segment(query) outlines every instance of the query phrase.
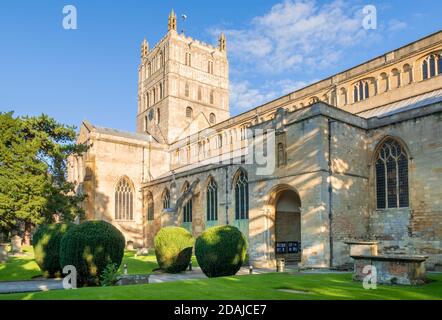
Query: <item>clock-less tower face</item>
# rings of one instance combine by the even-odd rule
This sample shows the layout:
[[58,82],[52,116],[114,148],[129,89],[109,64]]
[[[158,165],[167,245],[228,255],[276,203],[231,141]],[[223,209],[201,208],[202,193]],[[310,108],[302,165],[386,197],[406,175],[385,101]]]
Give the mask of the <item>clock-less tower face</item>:
[[141,63],[139,67],[137,132],[151,134],[156,141],[163,143],[171,143],[183,136],[189,134],[188,129],[192,124],[193,130],[202,130],[206,128],[229,118],[229,99],[228,64],[224,34],[220,37],[218,47],[211,46],[176,32],[176,22],[171,24],[169,16],[169,30],[167,34],[153,49],[149,50],[147,42],[143,42],[141,52]]

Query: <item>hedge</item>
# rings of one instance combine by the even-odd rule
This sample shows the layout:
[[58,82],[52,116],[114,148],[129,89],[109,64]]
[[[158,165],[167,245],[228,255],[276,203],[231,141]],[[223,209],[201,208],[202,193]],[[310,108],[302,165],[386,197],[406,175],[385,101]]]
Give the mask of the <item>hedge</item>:
[[178,273],[186,270],[189,265],[193,251],[194,239],[190,233],[190,232],[183,228],[179,227],[174,227],[165,227],[159,230],[155,237],[154,242],[155,252],[158,264],[163,271],[170,273]]
[[59,254],[60,250],[60,242],[65,233],[72,228],[77,226],[74,224],[66,224],[59,223],[55,224],[48,224],[39,226],[33,236],[32,241],[34,250],[35,260],[38,265],[46,277],[56,277],[61,276],[62,270],[60,266],[60,258]]
[[110,223],[103,221],[85,221],[77,227],[70,230],[64,235],[61,241],[60,252],[60,259],[61,267],[69,265],[75,266],[77,273],[77,280],[79,285],[98,285],[100,282],[100,277],[108,264],[116,264],[117,268],[121,265],[125,246],[125,239],[122,233]]
[[247,246],[247,242],[244,236],[238,228],[231,226],[219,226],[206,229],[197,239],[195,245],[195,253],[198,263],[205,275],[209,277],[217,277],[235,275],[239,270],[243,264],[246,258]]

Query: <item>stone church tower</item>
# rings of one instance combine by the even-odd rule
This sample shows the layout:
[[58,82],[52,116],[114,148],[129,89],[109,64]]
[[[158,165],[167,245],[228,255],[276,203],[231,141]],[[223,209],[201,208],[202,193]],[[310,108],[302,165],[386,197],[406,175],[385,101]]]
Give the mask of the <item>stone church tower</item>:
[[156,142],[170,144],[178,139],[199,131],[229,118],[228,65],[225,34],[221,34],[217,47],[193,39],[177,32],[177,19],[173,9],[168,18],[168,31],[165,37],[153,48],[149,49],[148,41],[144,40],[141,46],[141,60],[138,71],[138,98],[137,133],[149,133]]

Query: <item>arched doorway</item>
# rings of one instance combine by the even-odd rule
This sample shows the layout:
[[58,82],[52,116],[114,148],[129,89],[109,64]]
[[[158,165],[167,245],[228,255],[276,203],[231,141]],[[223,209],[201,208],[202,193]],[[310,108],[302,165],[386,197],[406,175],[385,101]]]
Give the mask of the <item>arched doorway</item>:
[[284,258],[287,263],[297,263],[301,261],[301,255],[302,251],[301,246],[301,202],[297,193],[291,189],[286,189],[279,192],[276,197],[275,206],[275,255],[276,259],[280,258]]

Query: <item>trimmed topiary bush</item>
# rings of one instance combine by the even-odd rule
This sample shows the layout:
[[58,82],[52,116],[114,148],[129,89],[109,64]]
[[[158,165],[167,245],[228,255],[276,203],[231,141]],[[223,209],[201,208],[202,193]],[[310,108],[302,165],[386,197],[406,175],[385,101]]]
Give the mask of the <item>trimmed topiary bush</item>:
[[206,276],[211,277],[217,277],[235,275],[239,270],[243,264],[246,258],[247,246],[247,242],[244,236],[238,228],[231,226],[218,226],[207,229],[197,239],[195,245],[195,254],[199,265]]
[[105,269],[110,264],[115,264],[118,269],[121,264],[124,253],[125,243],[125,239],[122,233],[110,223],[103,221],[87,221],[74,228],[69,230],[62,238],[60,248],[60,259],[61,267],[68,265],[72,265],[76,267],[77,273],[77,280],[79,285],[98,285],[100,282],[100,277]]
[[194,239],[190,233],[190,232],[183,228],[179,227],[163,227],[156,235],[154,241],[155,253],[158,264],[163,271],[170,273],[184,272],[189,265],[191,259],[194,242]]
[[65,224],[59,223],[55,224],[40,225],[34,234],[32,241],[34,250],[35,260],[38,265],[46,277],[54,277],[61,276],[62,270],[60,266],[60,256],[59,258],[60,244],[61,240],[67,231],[77,226],[74,224]]

